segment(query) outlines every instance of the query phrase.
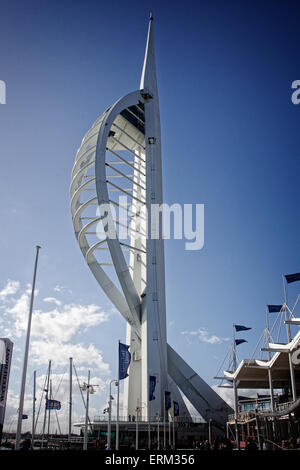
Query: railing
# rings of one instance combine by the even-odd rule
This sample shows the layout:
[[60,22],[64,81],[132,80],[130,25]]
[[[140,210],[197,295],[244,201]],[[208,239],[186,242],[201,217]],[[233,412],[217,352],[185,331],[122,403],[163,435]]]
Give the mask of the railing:
[[[238,420],[241,421],[247,421],[251,419],[255,418],[255,416],[256,410],[250,410],[246,411],[242,411],[238,413]],[[280,403],[276,404],[275,409],[275,411],[282,412],[280,411],[288,410],[290,406],[295,402],[291,401],[288,401],[290,402]],[[268,409],[258,409],[257,412],[258,415],[266,415],[270,414],[271,410],[271,408],[266,408]],[[229,422],[234,422],[235,418],[235,414],[231,414],[227,417]]]
[[[194,416],[190,418],[186,416],[177,416],[174,420],[178,423],[187,423],[191,422],[200,424],[204,422],[200,416]],[[108,423],[108,415],[106,414],[104,415],[96,415],[92,421],[91,425],[95,424]],[[119,416],[119,423],[133,424],[137,421],[135,416],[131,416],[131,418],[127,417]],[[148,423],[148,419],[143,416],[138,418],[138,423]],[[152,416],[150,420],[152,425],[158,422],[157,416]],[[111,416],[111,421],[113,425],[117,420],[117,416]],[[78,423],[82,423],[83,426],[85,422],[85,417],[81,417],[83,418],[79,418]],[[159,423],[163,424],[163,417],[160,417]]]

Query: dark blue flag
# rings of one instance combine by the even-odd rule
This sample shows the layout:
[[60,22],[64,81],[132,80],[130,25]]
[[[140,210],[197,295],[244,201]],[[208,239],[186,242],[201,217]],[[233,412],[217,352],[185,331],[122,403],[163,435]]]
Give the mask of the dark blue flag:
[[252,327],[248,327],[240,325],[234,325],[237,332],[240,331],[244,331],[252,329],[250,328]]
[[22,419],[28,419],[28,415],[26,414],[22,414]]
[[280,312],[282,308],[282,305],[267,305],[268,311],[269,313],[273,313]]
[[131,355],[129,351],[129,346],[122,343],[119,343],[119,380],[123,380],[124,379],[128,376],[127,372],[131,359]]
[[149,401],[151,401],[155,399],[154,393],[156,385],[156,377],[154,376],[149,376]]
[[300,281],[300,273],[294,273],[296,274],[285,275],[286,280],[288,284],[296,281]]
[[56,400],[50,399],[49,398],[46,402],[46,410],[60,410],[61,408],[61,402]]
[[165,391],[165,409],[167,410],[171,408],[171,392]]
[[179,416],[179,406],[178,402],[174,401],[173,404],[173,412],[174,416]]
[[236,345],[243,344],[241,343],[248,342],[246,340],[242,339],[236,339],[235,342]]

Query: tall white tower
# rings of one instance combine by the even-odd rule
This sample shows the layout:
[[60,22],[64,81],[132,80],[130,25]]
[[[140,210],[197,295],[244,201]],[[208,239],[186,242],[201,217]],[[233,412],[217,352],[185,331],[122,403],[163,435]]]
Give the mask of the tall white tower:
[[173,399],[179,403],[180,415],[186,418],[190,416],[179,389],[183,392],[205,419],[213,419],[216,424],[223,425],[231,409],[180,357],[167,343],[166,322],[164,243],[162,236],[162,225],[151,219],[151,208],[153,204],[162,204],[162,178],[160,122],[153,35],[153,19],[151,15],[149,25],[145,57],[139,89],[123,97],[105,111],[83,138],[73,167],[71,189],[71,210],[75,232],[81,251],[98,282],[113,304],[127,321],[127,340],[132,356],[128,377],[124,382],[124,415],[135,415],[137,406],[142,409],[143,418],[148,419],[149,377],[156,376],[155,400],[151,401],[151,416],[163,415],[164,391],[170,391]]

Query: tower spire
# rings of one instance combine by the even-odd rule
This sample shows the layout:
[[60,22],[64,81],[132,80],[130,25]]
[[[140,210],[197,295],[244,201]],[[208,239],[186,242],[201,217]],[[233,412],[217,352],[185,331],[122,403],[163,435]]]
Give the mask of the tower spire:
[[155,60],[154,41],[153,20],[153,16],[151,12],[150,15],[146,47],[144,61],[141,78],[140,85],[140,89],[146,89],[153,94],[157,94],[157,86],[156,69]]

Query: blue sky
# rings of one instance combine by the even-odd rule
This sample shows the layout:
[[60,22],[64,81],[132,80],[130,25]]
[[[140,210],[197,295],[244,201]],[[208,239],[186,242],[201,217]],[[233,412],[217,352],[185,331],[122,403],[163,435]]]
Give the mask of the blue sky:
[[[2,2],[0,20],[0,77],[7,85],[7,105],[0,105],[1,202],[0,287],[2,291],[2,330],[11,332],[16,345],[10,387],[11,403],[16,403],[19,390],[25,313],[28,297],[26,287],[31,281],[36,243],[42,246],[39,267],[35,308],[54,322],[67,311],[75,325],[69,336],[62,338],[60,345],[80,345],[86,349],[92,344],[101,367],[83,360],[81,375],[86,376],[89,365],[102,385],[101,393],[93,396],[95,410],[102,409],[106,401],[106,381],[116,374],[117,339],[125,340],[125,321],[115,313],[84,262],[74,236],[69,208],[70,176],[76,152],[85,133],[104,110],[121,96],[138,87],[143,60],[149,12],[154,13],[156,53],[162,127],[164,199],[167,203],[205,203],[205,246],[200,252],[184,251],[184,241],[165,241],[168,341],[210,385],[229,344],[233,322],[253,327],[246,334],[249,342],[239,346],[239,358],[251,355],[264,326],[265,304],[282,302],[282,273],[300,272],[299,203],[299,137],[300,107],[291,103],[291,82],[300,78],[298,23],[300,8],[296,1],[219,1],[186,2],[130,1],[30,1]],[[47,360],[38,355],[29,364],[29,379],[35,366],[45,373]],[[291,304],[300,290],[296,283],[288,287]],[[78,320],[81,311],[88,319],[88,326]],[[8,295],[6,290],[8,280],[16,281]],[[38,346],[39,337],[36,329],[32,345]],[[55,371],[60,375],[65,367],[57,363]],[[41,334],[50,341],[46,327]]]

